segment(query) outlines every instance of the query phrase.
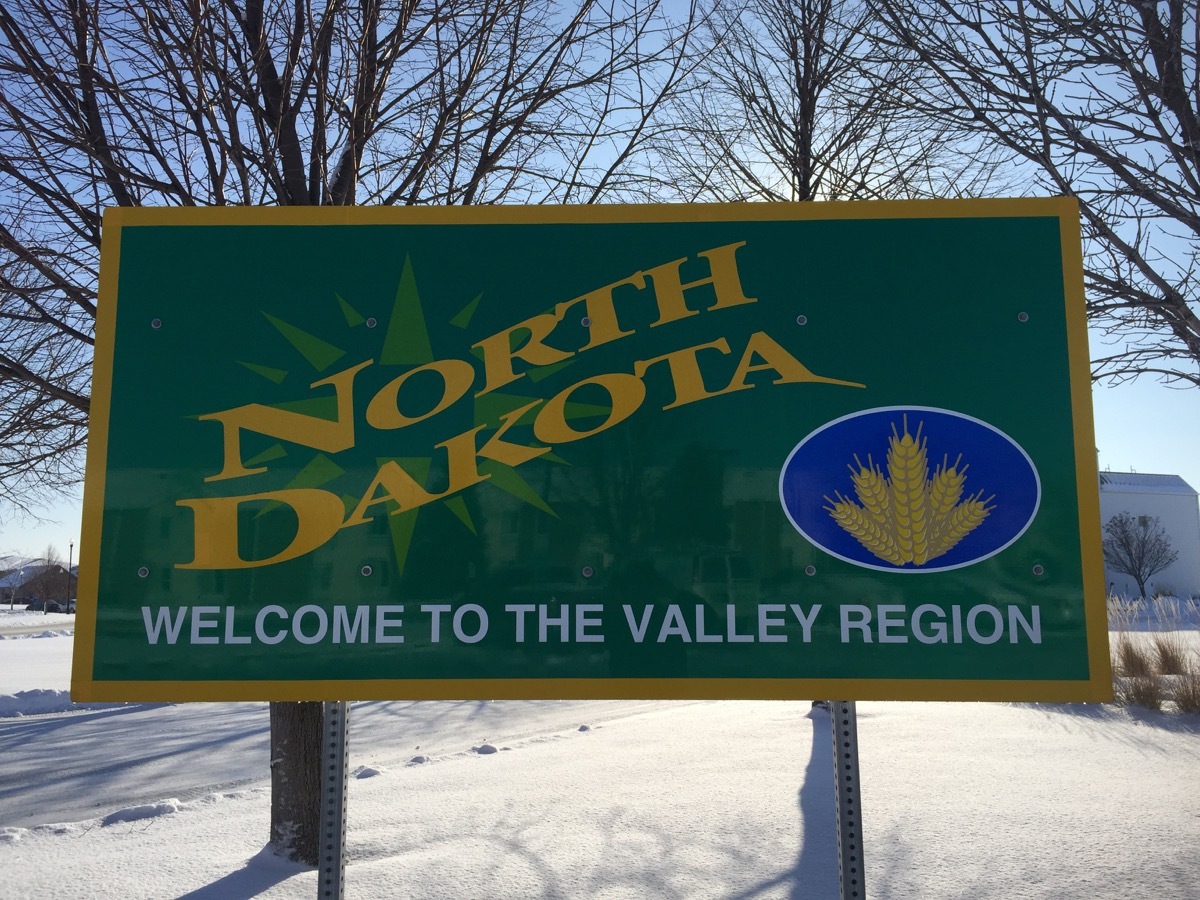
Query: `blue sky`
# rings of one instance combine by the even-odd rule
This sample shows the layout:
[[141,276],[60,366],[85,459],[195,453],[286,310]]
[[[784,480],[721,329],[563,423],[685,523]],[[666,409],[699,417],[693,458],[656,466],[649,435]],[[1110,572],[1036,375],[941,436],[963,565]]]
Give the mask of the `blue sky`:
[[[1105,469],[1181,475],[1193,488],[1200,489],[1200,388],[1168,388],[1148,378],[1114,387],[1096,386],[1093,390],[1099,468]],[[79,560],[81,505],[78,494],[39,512],[47,521],[43,523],[7,519],[0,523],[0,555],[10,553],[40,557],[48,545],[53,545],[65,560],[70,540],[75,542],[74,559]]]
[[1200,490],[1200,388],[1169,388],[1146,378],[1133,383],[1110,388],[1099,386],[1093,388],[1093,404],[1096,421],[1096,435],[1100,469],[1181,475],[1193,488]]

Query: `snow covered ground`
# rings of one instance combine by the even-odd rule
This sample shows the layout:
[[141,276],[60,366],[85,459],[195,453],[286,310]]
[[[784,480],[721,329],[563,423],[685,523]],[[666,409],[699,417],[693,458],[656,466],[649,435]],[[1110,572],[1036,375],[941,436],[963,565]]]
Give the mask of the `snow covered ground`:
[[[360,703],[352,705],[347,890],[348,898],[833,898],[837,889],[829,718],[804,702],[613,702]],[[1045,898],[1049,900],[1200,900],[1200,716],[1128,710],[1109,705],[892,703],[858,704],[868,897],[874,898]],[[106,704],[84,709],[67,701],[73,618],[0,611],[0,842],[0,898],[314,898],[317,874],[264,852],[268,817],[266,704]]]

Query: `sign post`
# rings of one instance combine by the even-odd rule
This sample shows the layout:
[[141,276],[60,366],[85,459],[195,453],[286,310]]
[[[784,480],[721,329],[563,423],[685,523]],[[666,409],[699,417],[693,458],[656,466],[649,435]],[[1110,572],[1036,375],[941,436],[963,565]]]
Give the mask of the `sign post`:
[[348,767],[349,703],[345,701],[330,701],[323,703],[323,717],[320,821],[319,825],[320,843],[318,878],[320,900],[342,900],[344,893],[345,859],[344,845],[346,836]]
[[326,700],[388,698],[771,698],[1101,700],[1110,692],[1077,209],[1070,199],[993,201],[424,209],[117,209],[106,212],[73,693],[80,700]]
[[861,787],[859,777],[856,708],[855,701],[829,701],[830,707],[835,779],[835,799],[841,900],[862,900],[866,897],[861,798]]

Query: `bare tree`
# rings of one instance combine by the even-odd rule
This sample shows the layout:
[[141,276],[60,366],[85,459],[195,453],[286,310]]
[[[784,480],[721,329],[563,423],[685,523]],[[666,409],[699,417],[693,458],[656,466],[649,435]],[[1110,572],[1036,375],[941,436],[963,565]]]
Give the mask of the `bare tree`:
[[1094,376],[1118,382],[1151,372],[1167,382],[1200,385],[1200,281],[1196,278],[1200,236],[1200,73],[1197,68],[1200,9],[1190,0],[984,0],[972,4],[943,0],[869,0],[889,29],[894,53],[913,56],[939,78],[939,90],[913,94],[915,109],[970,130],[1029,170],[1033,192],[1075,196],[1080,200],[1085,239],[1089,321],[1108,336],[1108,349],[1094,361]]
[[[289,4],[249,0],[65,0],[3,0],[0,11],[0,277],[0,496],[25,507],[43,492],[77,480],[88,415],[102,209],[107,206],[428,204],[589,202],[643,192],[635,160],[658,126],[655,117],[685,74],[692,10],[674,25],[656,2],[629,0],[302,0]],[[300,703],[272,705],[272,841],[301,861],[317,859],[316,754],[322,721],[320,704]]]
[[45,549],[41,560],[42,564],[48,567],[55,567],[53,566],[63,567],[64,565],[61,555],[54,545],[50,544]]
[[58,550],[54,545],[50,544],[45,548],[41,557],[37,560],[39,573],[24,586],[24,594],[31,599],[43,601],[43,611],[49,614],[50,600],[62,597],[61,588],[61,582],[56,584],[59,579],[55,577],[59,571],[64,569],[64,563]]
[[1138,585],[1139,596],[1145,598],[1147,594],[1146,584],[1151,577],[1174,563],[1178,558],[1178,552],[1172,549],[1170,539],[1157,517],[1134,516],[1127,512],[1122,512],[1110,518],[1104,527],[1103,551],[1106,563],[1111,570],[1131,576]]
[[996,192],[997,169],[977,155],[956,154],[956,141],[964,136],[954,123],[933,119],[912,107],[908,99],[928,73],[907,56],[899,56],[878,41],[879,22],[863,0],[734,0],[719,6],[705,25],[707,53],[694,76],[698,89],[681,97],[675,113],[681,125],[661,149],[669,175],[662,189],[686,199],[791,201],[975,195]]

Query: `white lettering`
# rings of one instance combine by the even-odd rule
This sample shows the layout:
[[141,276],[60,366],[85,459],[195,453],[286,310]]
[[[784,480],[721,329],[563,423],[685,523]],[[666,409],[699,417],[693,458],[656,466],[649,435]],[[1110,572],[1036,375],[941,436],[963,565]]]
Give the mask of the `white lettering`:
[[[296,640],[303,644],[308,645],[316,644],[322,640],[328,631],[328,618],[324,608],[314,605],[305,605],[295,612],[292,622],[292,633]],[[318,624],[317,631],[311,635],[305,634],[302,623],[305,615],[316,615]]]
[[1011,605],[1008,608],[1009,636],[1010,643],[1019,643],[1018,624],[1034,644],[1041,644],[1040,606],[1031,607],[1032,623],[1025,619],[1018,607]]
[[356,607],[353,623],[348,620],[347,606],[337,604],[334,608],[333,631],[333,643],[352,643],[356,642],[367,643],[369,639],[368,631],[369,627],[370,607],[361,605]]
[[578,604],[575,611],[575,640],[580,643],[587,642],[595,642],[600,643],[604,642],[603,634],[590,633],[587,629],[602,626],[602,620],[590,614],[603,612],[603,606],[599,604]]
[[978,604],[964,609],[958,605],[943,607],[929,602],[917,606],[909,613],[902,604],[880,604],[873,607],[856,604],[841,606],[841,631],[843,644],[849,642],[853,632],[857,631],[863,643],[895,644],[908,642],[910,635],[923,645],[972,643],[987,646],[1002,641],[1007,631],[1008,643],[1016,644],[1026,641],[1036,644],[1042,643],[1040,607],[1031,605],[1027,611],[1011,604],[1003,609],[993,604]]
[[[217,635],[209,636],[200,634],[203,629],[214,629],[219,627],[219,623],[215,617],[220,613],[220,608],[215,606],[201,606],[192,608],[191,625],[191,644],[220,644],[220,639]],[[204,618],[211,615],[215,618]]]
[[[486,635],[488,628],[488,617],[486,611],[480,606],[476,604],[466,604],[455,611],[453,618],[453,631],[456,638],[464,643],[473,644],[481,640]],[[476,615],[478,619],[477,630],[472,634],[468,634],[463,627],[463,618],[469,613]]]
[[691,637],[683,618],[681,611],[677,605],[671,604],[668,608],[657,639],[657,643],[664,643],[668,637],[673,636],[681,637],[684,642],[691,643]]
[[451,611],[451,606],[447,604],[430,604],[420,606],[421,612],[431,613],[431,634],[430,639],[431,643],[440,643],[441,619],[442,613]]
[[906,606],[898,604],[885,604],[875,607],[878,614],[877,623],[878,639],[880,643],[908,643],[907,635],[889,633],[889,629],[902,629],[905,625],[903,616]]
[[[1004,633],[1004,620],[999,610],[990,605],[981,605],[970,608],[967,618],[967,631],[971,638],[979,644],[990,644],[999,640]],[[985,613],[993,619],[993,632],[985,637],[978,629],[977,625],[978,617]]]
[[782,627],[785,621],[781,618],[769,614],[774,613],[783,613],[787,607],[781,604],[767,604],[759,606],[758,619],[759,628],[758,633],[759,642],[787,642],[786,635],[770,634],[767,628]]
[[251,638],[247,635],[238,636],[234,634],[235,615],[236,611],[235,607],[226,607],[226,622],[224,642],[227,644],[247,644],[251,643]]
[[532,604],[511,604],[505,606],[505,611],[514,613],[516,616],[515,631],[515,641],[522,644],[525,640],[525,614],[536,610],[536,606]]
[[159,607],[152,622],[150,607],[141,607],[148,643],[153,644],[158,643],[160,633],[165,630],[166,641],[168,645],[174,645],[177,641],[188,610],[187,605],[178,608],[174,621],[170,618],[171,612],[170,607]]
[[[870,628],[872,614],[869,608],[863,605],[854,604],[841,606],[841,643],[850,643],[849,633],[852,628],[860,631],[863,643],[873,643]],[[852,614],[855,618],[851,618]]]
[[645,637],[648,627],[653,608],[653,605],[647,605],[644,609],[640,622],[635,623],[632,608],[628,605],[623,605],[624,613],[632,635],[636,643],[642,643]]
[[[912,615],[912,630],[918,641],[924,644],[947,643],[947,628],[944,620],[945,616],[944,610],[934,604],[922,604],[915,609]],[[932,632],[925,632],[923,619],[928,613],[938,616],[938,621],[932,623]]]
[[560,633],[559,641],[565,643],[569,641],[569,628],[570,610],[568,604],[561,604],[559,608],[559,616],[551,617],[548,612],[549,608],[547,604],[539,604],[538,611],[539,642],[546,643],[548,638],[548,631],[551,626],[559,627]]
[[696,642],[701,643],[719,643],[724,641],[723,635],[718,634],[709,634],[705,633],[704,624],[704,618],[705,608],[703,604],[696,604]]
[[800,624],[803,632],[802,642],[807,643],[811,643],[811,626],[821,608],[821,604],[814,604],[810,609],[806,617],[804,614],[801,606],[797,604],[790,604],[790,608]]
[[388,629],[393,628],[400,629],[404,621],[400,618],[391,618],[391,613],[402,614],[404,610],[404,605],[382,605],[377,607],[376,614],[375,643],[404,643],[404,636],[400,634],[389,634]]
[[277,644],[283,641],[286,636],[286,629],[282,628],[276,633],[272,635],[267,634],[264,627],[266,616],[275,615],[286,621],[288,617],[286,609],[277,605],[269,605],[259,610],[255,622],[255,632],[260,642],[271,645]]
[[727,634],[729,642],[733,643],[754,642],[754,634],[741,634],[737,632],[736,621],[736,606],[733,604],[727,604]]

